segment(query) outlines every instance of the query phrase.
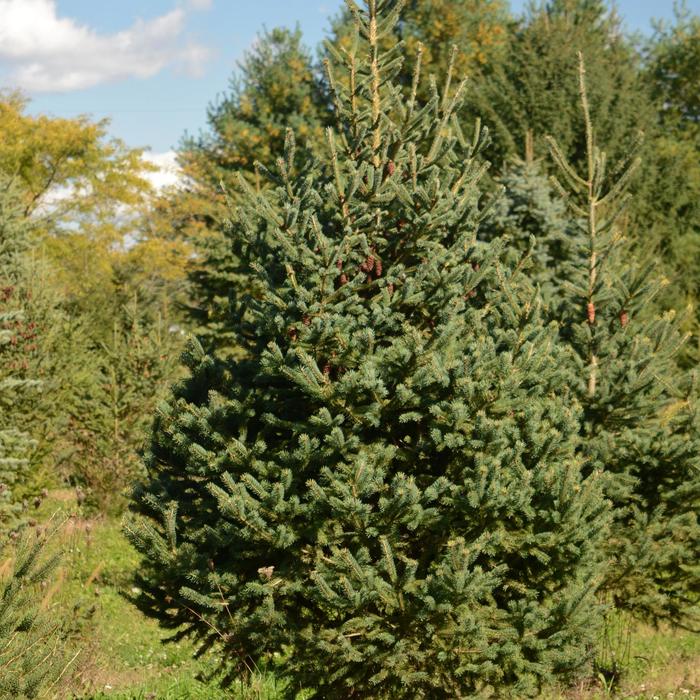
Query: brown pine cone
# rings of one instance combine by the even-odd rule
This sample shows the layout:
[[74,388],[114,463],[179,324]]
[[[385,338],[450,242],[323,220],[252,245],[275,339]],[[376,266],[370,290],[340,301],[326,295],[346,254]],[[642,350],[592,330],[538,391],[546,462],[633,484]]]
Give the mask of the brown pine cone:
[[594,303],[590,301],[587,305],[587,315],[588,323],[592,325],[595,321],[595,316],[596,312]]

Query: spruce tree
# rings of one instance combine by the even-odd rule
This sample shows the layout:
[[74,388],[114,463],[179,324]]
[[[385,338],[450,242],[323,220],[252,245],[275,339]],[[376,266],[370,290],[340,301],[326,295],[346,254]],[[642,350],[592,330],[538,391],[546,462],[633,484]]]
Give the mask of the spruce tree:
[[18,514],[21,510],[21,500],[16,497],[16,487],[27,479],[29,468],[29,455],[34,443],[23,427],[21,411],[26,402],[26,394],[35,392],[38,382],[23,375],[27,365],[26,352],[34,337],[34,329],[28,325],[24,317],[18,286],[22,257],[29,245],[26,227],[19,212],[19,204],[15,190],[11,182],[3,181],[0,185],[0,527],[4,530],[16,524]]
[[[57,664],[61,657],[57,643],[57,626],[41,613],[38,603],[39,583],[44,581],[57,561],[43,556],[43,541],[36,531],[27,530],[20,537],[17,532],[22,506],[15,496],[15,488],[26,480],[33,441],[21,427],[18,412],[24,404],[23,394],[37,389],[38,381],[22,378],[24,344],[32,335],[16,302],[19,262],[29,246],[26,223],[21,215],[16,191],[11,182],[3,181],[0,185],[0,550],[4,563],[0,570],[0,698],[35,698],[43,685],[58,678]],[[8,547],[13,539],[17,544]]]
[[[673,25],[659,24],[645,51],[644,75],[656,104],[658,116],[657,136],[653,144],[657,166],[651,174],[648,190],[651,194],[639,216],[639,222],[653,222],[659,230],[659,246],[674,283],[667,294],[669,306],[690,303],[697,309],[691,329],[696,335],[700,316],[700,189],[700,90],[697,67],[700,56],[700,16],[691,14],[679,4]],[[696,364],[700,356],[696,341],[685,355],[690,364]]]
[[484,241],[503,239],[507,241],[507,253],[513,261],[528,253],[528,276],[539,288],[545,302],[549,303],[559,293],[561,265],[570,257],[572,244],[572,227],[577,225],[572,221],[566,204],[554,189],[543,168],[542,160],[534,158],[532,152],[528,147],[525,160],[513,159],[496,179],[500,193],[494,205],[480,228],[480,236]]
[[653,302],[665,283],[657,262],[639,259],[624,231],[623,221],[628,189],[639,161],[632,152],[625,163],[609,163],[598,146],[590,115],[582,58],[578,76],[587,151],[586,166],[579,171],[567,160],[556,139],[549,141],[560,175],[550,187],[537,162],[516,163],[503,180],[508,189],[499,215],[491,217],[485,235],[489,238],[508,233],[518,249],[527,246],[533,234],[537,239],[533,277],[545,292],[548,315],[559,323],[562,341],[572,350],[570,386],[584,409],[579,450],[586,473],[599,469],[605,473],[606,491],[614,506],[612,532],[606,543],[607,570],[602,588],[615,605],[650,620],[668,619],[680,624],[692,624],[699,593],[700,529],[698,525],[700,428],[694,375],[678,368],[677,358],[685,340],[680,314],[661,314]]
[[147,441],[153,410],[177,375],[177,361],[182,342],[179,333],[173,333],[159,320],[152,322],[140,307],[137,299],[133,299],[114,321],[111,340],[97,347],[91,354],[90,380],[71,413],[71,459],[74,463],[71,475],[72,481],[84,490],[87,505],[98,506],[101,512],[121,510],[134,481],[142,475],[140,452]]
[[492,74],[477,80],[470,98],[475,109],[493,129],[493,141],[489,151],[490,159],[500,167],[511,157],[523,155],[526,142],[531,137],[534,157],[547,157],[546,134],[552,134],[568,158],[577,165],[585,163],[586,144],[578,127],[578,85],[575,77],[579,51],[586,55],[591,86],[589,98],[596,111],[600,131],[604,136],[601,146],[615,159],[624,155],[630,142],[630,135],[654,125],[655,109],[642,80],[639,55],[622,31],[620,19],[606,0],[548,0],[530,6],[525,15],[512,25],[504,59],[498,62]]
[[568,678],[587,665],[599,611],[592,598],[598,572],[597,547],[607,516],[596,473],[583,480],[575,453],[580,415],[568,392],[555,326],[542,323],[540,302],[518,266],[503,265],[501,245],[478,242],[482,131],[467,139],[457,117],[465,83],[452,88],[450,72],[423,108],[416,101],[421,64],[414,67],[414,90],[406,101],[397,78],[404,48],[381,49],[399,17],[400,2],[369,0],[363,10],[349,2],[357,26],[348,52],[329,47],[328,72],[337,124],[327,132],[326,153],[299,168],[291,133],[275,169],[259,168],[275,187],[257,189],[239,178],[246,196],[233,213],[232,229],[261,293],[249,300],[250,314],[231,328],[243,351],[239,358],[212,356],[194,341],[185,356],[190,375],[158,410],[147,464],[148,478],[136,491],[127,533],[144,557],[137,576],[140,607],[168,627],[222,650],[224,671],[232,675],[279,651],[290,698],[303,687],[324,698],[456,698],[486,693],[528,695],[552,678]]
[[[690,19],[679,21],[676,32],[662,32],[649,47],[645,62],[633,39],[626,37],[612,3],[605,0],[549,0],[531,6],[522,19],[511,26],[505,59],[496,62],[490,74],[475,74],[475,87],[468,102],[493,130],[493,143],[487,155],[496,165],[497,175],[505,175],[513,158],[523,158],[528,147],[545,172],[552,174],[545,135],[555,136],[564,155],[576,168],[586,168],[586,143],[579,125],[578,87],[576,77],[577,54],[581,51],[586,58],[589,81],[589,100],[596,115],[600,146],[612,162],[621,161],[633,145],[638,131],[646,134],[641,152],[645,165],[631,184],[633,197],[622,225],[640,255],[653,251],[662,260],[666,276],[673,282],[658,293],[653,304],[666,310],[692,303],[697,309],[700,250],[697,244],[700,227],[698,149],[672,126],[681,102],[692,103],[684,86],[692,85],[694,72],[682,70],[684,65],[693,65],[692,41],[686,41]],[[684,331],[696,331],[698,314],[684,318]],[[694,355],[688,346],[677,359],[688,365]]]
[[65,659],[59,634],[60,624],[41,609],[41,584],[45,583],[59,560],[55,557],[48,557],[45,552],[45,539],[37,531],[27,530],[20,536],[12,549],[2,548],[2,555],[12,555],[0,572],[0,697],[21,700],[35,698],[57,682],[65,668]]

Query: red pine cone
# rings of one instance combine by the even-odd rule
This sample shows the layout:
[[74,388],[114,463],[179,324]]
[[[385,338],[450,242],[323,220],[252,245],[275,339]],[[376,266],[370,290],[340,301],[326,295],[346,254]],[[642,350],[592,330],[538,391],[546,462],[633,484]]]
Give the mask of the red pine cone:
[[628,324],[629,320],[629,316],[627,310],[624,309],[620,311],[619,318],[620,324],[623,328]]
[[381,277],[383,270],[383,268],[381,260],[377,259],[376,260],[374,268],[376,273],[376,277]]
[[389,176],[391,176],[394,174],[396,167],[393,161],[389,160],[387,164],[386,169]]

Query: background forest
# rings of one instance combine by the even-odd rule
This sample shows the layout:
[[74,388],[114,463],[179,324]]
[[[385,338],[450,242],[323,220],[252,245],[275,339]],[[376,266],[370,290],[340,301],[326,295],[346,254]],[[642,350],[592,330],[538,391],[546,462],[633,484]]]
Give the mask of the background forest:
[[699,693],[700,429],[696,372],[700,353],[700,17],[678,4],[673,23],[659,23],[649,37],[627,36],[615,11],[605,0],[546,0],[516,17],[503,0],[410,0],[397,16],[397,2],[352,3],[332,21],[325,45],[307,48],[299,28],[266,28],[208,109],[206,130],[182,136],[177,184],[155,189],[148,175],[155,167],[144,153],[108,136],[107,122],[30,114],[26,96],[6,89],[0,96],[0,698],[451,697],[696,697]]

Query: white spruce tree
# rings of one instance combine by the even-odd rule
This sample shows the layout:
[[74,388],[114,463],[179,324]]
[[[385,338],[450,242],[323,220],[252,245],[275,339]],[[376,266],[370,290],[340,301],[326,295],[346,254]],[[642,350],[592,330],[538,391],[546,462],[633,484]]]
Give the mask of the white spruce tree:
[[599,611],[593,599],[598,571],[597,544],[608,520],[596,473],[582,480],[576,451],[580,414],[568,391],[555,326],[542,323],[540,302],[518,266],[503,265],[501,245],[479,243],[482,130],[467,139],[456,117],[465,85],[451,86],[451,71],[424,107],[415,100],[421,65],[415,65],[413,96],[406,100],[396,79],[404,47],[380,48],[399,17],[401,2],[368,0],[363,10],[349,2],[357,25],[348,51],[330,48],[329,76],[337,125],[328,131],[325,157],[297,168],[292,134],[273,172],[259,166],[275,187],[256,189],[239,182],[247,195],[234,212],[231,230],[262,293],[248,300],[249,314],[231,326],[243,355],[225,359],[206,354],[195,341],[185,356],[191,375],[159,409],[147,462],[148,478],[136,491],[127,532],[144,557],[138,575],[141,608],[167,626],[223,650],[223,673],[234,674],[278,651],[290,698],[304,687],[320,698],[456,698],[487,693],[529,695],[553,678],[568,678],[587,665]]

